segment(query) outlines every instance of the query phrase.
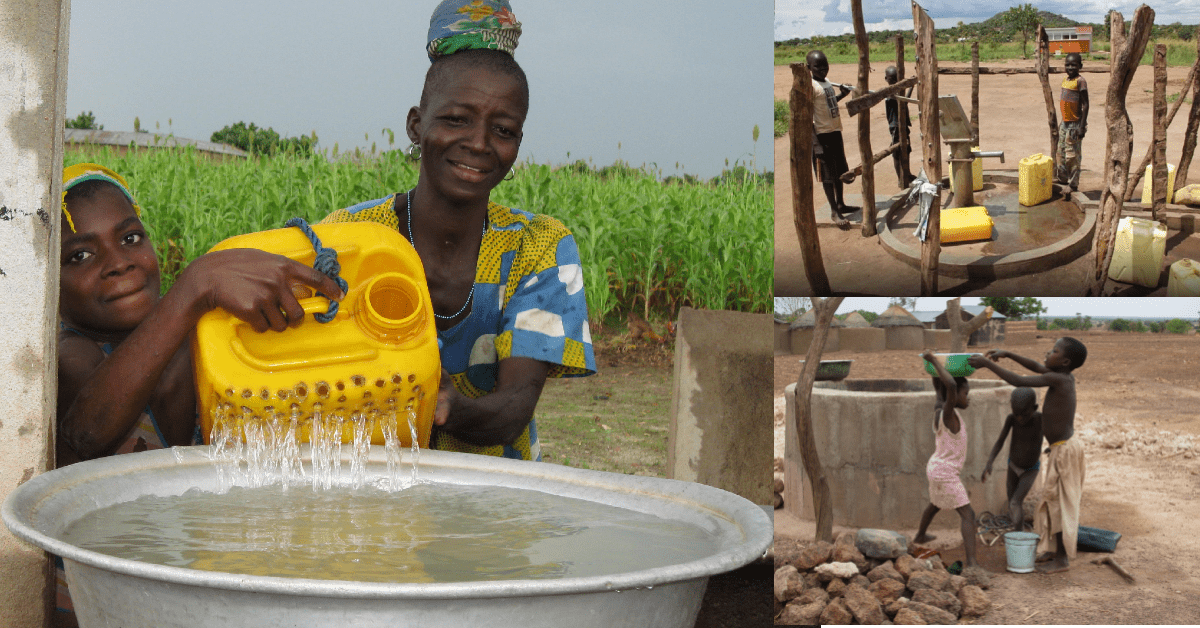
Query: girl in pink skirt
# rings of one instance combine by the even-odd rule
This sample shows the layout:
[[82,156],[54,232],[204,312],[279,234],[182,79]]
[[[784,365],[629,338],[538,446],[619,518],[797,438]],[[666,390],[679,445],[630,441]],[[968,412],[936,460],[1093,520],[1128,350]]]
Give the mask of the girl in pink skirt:
[[935,536],[925,533],[934,516],[940,509],[956,509],[961,518],[961,530],[966,558],[964,568],[977,567],[975,537],[975,515],[960,475],[964,465],[967,447],[967,432],[956,410],[968,408],[969,381],[964,377],[954,377],[949,374],[939,359],[930,351],[926,351],[922,356],[935,366],[939,376],[932,379],[938,396],[933,424],[936,446],[927,466],[931,504],[924,511],[914,543],[921,543],[933,540]]

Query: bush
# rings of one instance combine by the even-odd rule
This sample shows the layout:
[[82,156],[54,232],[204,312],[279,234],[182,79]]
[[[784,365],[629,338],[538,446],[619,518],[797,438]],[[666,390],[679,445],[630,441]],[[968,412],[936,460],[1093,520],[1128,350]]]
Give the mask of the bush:
[[1132,331],[1132,326],[1129,320],[1118,318],[1111,321],[1109,328],[1110,331],[1119,332],[1125,332]]
[[783,136],[788,132],[789,126],[790,107],[788,101],[782,100],[774,100],[774,137],[777,138]]
[[1184,320],[1176,318],[1166,322],[1165,329],[1168,333],[1179,334],[1184,334],[1188,332],[1188,330],[1192,329],[1191,324]]

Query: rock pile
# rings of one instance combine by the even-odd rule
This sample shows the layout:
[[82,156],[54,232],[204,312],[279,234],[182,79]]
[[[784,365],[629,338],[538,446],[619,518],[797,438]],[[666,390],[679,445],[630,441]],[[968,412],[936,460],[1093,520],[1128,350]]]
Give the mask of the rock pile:
[[1149,430],[1142,428],[1136,428],[1123,421],[1101,414],[1089,421],[1078,415],[1076,421],[1079,426],[1075,434],[1086,447],[1113,450],[1122,454],[1164,457],[1173,457],[1178,455],[1187,459],[1195,458],[1200,452],[1200,439],[1193,435],[1164,430]]
[[773,577],[777,612],[776,625],[857,624],[954,624],[961,618],[981,617],[991,608],[990,598],[983,590],[989,586],[986,573],[970,571],[962,576],[950,574],[938,558],[919,560],[908,554],[906,539],[897,533],[878,530],[841,533],[835,543],[819,542],[804,549],[793,563],[779,568]]

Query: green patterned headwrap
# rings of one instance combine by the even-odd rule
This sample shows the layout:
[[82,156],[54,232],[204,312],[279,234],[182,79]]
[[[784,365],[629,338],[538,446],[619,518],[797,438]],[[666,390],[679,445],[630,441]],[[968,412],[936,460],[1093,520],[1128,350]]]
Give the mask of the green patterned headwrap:
[[439,57],[465,50],[484,49],[500,50],[513,55],[521,32],[521,24],[516,19],[507,0],[444,0],[435,9],[431,18],[428,36],[427,52],[431,61]]

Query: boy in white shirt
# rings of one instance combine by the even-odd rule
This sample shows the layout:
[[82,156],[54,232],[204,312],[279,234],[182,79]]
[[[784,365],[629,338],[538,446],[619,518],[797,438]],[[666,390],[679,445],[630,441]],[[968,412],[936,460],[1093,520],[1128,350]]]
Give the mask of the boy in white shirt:
[[[815,172],[824,189],[830,208],[832,221],[843,229],[850,224],[844,217],[860,208],[846,206],[843,197],[843,185],[839,177],[849,170],[844,151],[838,102],[850,94],[851,90],[844,85],[830,83],[826,79],[829,69],[828,60],[822,51],[815,50],[807,54],[806,63],[812,75],[814,106],[814,131],[813,164]],[[840,94],[835,95],[834,86],[840,90]]]

